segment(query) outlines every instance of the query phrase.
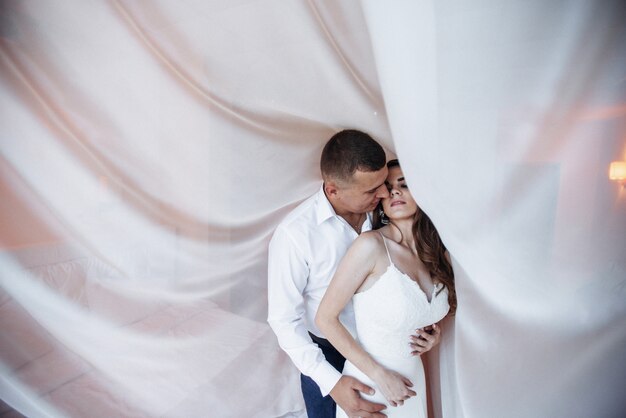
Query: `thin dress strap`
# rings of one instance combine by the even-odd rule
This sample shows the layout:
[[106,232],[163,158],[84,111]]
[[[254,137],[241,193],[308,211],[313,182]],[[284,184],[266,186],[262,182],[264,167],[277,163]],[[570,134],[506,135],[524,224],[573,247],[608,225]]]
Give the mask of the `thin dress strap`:
[[383,240],[384,245],[386,249],[387,254],[390,265],[393,265],[393,263],[391,259],[390,255],[386,242],[386,240],[383,234],[379,232]]

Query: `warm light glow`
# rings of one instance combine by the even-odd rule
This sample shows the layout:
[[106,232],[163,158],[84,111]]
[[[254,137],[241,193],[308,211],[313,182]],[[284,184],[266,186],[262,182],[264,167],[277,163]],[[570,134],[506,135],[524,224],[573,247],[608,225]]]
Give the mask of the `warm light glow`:
[[622,181],[626,180],[626,161],[615,161],[611,162],[609,172],[609,178],[612,180]]

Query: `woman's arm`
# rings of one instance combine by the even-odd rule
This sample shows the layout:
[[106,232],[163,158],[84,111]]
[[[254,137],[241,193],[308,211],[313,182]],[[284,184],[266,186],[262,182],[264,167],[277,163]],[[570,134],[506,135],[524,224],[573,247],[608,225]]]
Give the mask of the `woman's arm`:
[[373,233],[364,233],[356,239],[342,260],[321,302],[316,315],[316,325],[339,352],[370,378],[377,383],[386,399],[394,406],[401,405],[403,401],[417,394],[409,388],[413,386],[409,380],[402,376],[381,366],[359,345],[339,320],[339,314],[357,291],[366,279],[374,270],[381,251],[381,244]]

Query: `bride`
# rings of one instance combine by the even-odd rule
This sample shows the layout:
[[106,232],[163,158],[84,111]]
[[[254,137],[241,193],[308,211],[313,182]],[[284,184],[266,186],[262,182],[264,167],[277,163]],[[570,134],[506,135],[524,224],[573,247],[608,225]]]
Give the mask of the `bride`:
[[[426,389],[424,370],[421,358],[411,347],[409,337],[419,328],[433,328],[437,331],[437,322],[456,310],[456,296],[454,286],[454,275],[448,253],[430,219],[417,205],[408,188],[397,159],[388,163],[389,172],[386,183],[390,196],[382,201],[380,210],[376,213],[379,229],[361,234],[354,242],[341,262],[319,307],[315,323],[328,339],[346,358],[343,374],[352,376],[376,389],[373,395],[361,394],[366,399],[395,407],[384,411],[389,418],[427,418]],[[339,314],[351,298],[353,302],[358,336],[358,342],[339,321]],[[345,412],[337,407],[337,417],[346,417]]]

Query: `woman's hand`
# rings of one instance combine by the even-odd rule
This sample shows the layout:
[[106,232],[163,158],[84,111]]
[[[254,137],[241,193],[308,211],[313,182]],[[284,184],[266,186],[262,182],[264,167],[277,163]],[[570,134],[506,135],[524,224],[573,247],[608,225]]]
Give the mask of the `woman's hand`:
[[394,371],[381,367],[374,377],[373,379],[391,406],[399,406],[403,405],[404,401],[415,395],[417,393],[410,389],[413,385],[411,381],[405,377]]

